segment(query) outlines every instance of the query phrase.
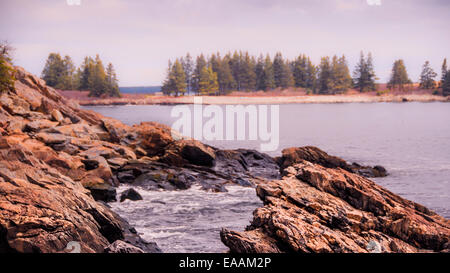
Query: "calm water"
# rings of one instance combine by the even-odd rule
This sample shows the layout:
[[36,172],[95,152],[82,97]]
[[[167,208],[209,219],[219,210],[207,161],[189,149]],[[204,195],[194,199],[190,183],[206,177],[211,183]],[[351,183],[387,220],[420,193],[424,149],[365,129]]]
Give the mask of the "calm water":
[[[427,206],[445,217],[450,218],[450,103],[375,103],[373,104],[298,104],[280,105],[280,142],[279,149],[268,154],[279,155],[281,150],[287,147],[311,145],[317,146],[331,154],[339,156],[347,160],[365,164],[379,164],[385,166],[390,173],[389,177],[376,179],[377,183],[406,198]],[[253,209],[261,204],[252,189],[232,188],[229,193],[211,194],[194,189],[178,192],[145,192],[143,202],[126,202],[122,204],[114,204],[113,208],[131,222],[148,239],[154,238],[164,251],[219,252],[227,250],[220,242],[218,231],[222,227],[231,227],[237,230],[242,230],[251,218]],[[116,118],[130,125],[144,121],[155,121],[170,125],[176,120],[170,117],[172,106],[151,106],[107,106],[85,107],[107,116]],[[203,141],[221,148],[250,148],[259,149],[259,141]]]

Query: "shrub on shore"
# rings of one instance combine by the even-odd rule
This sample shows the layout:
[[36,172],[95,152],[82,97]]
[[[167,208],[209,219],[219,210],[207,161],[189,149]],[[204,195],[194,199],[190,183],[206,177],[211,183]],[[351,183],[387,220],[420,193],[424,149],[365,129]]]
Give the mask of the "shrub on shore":
[[10,63],[11,62],[11,58],[10,54],[12,49],[7,42],[1,42],[0,45],[0,92],[2,92],[8,89],[10,89],[14,87],[14,70]]

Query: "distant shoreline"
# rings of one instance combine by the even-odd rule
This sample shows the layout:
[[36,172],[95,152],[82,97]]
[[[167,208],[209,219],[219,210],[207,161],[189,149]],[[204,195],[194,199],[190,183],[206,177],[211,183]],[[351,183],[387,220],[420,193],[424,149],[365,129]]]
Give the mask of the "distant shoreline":
[[[253,95],[255,94],[245,95],[209,96],[202,96],[203,104],[215,104],[219,105],[234,104],[289,104],[312,103],[366,103],[389,102],[450,102],[450,96],[447,97],[425,93],[409,93],[405,92],[400,94],[385,94],[381,95],[369,94],[353,94],[331,95],[271,95]],[[194,96],[183,96],[179,97],[161,96],[153,96],[142,94],[126,94],[121,98],[106,98],[78,97],[74,96],[72,91],[59,91],[64,96],[74,100],[80,105],[86,106],[117,105],[167,105],[190,104],[194,104]],[[68,94],[65,92],[72,92]]]

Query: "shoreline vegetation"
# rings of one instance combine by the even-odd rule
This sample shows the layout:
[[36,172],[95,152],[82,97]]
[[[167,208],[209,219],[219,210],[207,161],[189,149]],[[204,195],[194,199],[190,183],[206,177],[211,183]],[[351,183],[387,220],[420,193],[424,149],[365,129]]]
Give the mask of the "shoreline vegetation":
[[[445,96],[434,94],[430,91],[425,90],[398,92],[372,92],[368,93],[350,92],[345,94],[327,95],[307,95],[306,92],[286,91],[282,91],[264,92],[263,91],[251,93],[241,92],[232,92],[231,94],[223,96],[201,96],[204,104],[218,104],[222,105],[243,104],[291,104],[314,103],[367,103],[390,102],[450,102],[450,96]],[[194,96],[182,96],[178,97],[159,95],[135,94],[124,94],[119,98],[98,98],[88,96],[89,91],[66,91],[58,90],[59,93],[65,97],[74,101],[83,106],[102,106],[125,105],[163,105],[194,104]]]

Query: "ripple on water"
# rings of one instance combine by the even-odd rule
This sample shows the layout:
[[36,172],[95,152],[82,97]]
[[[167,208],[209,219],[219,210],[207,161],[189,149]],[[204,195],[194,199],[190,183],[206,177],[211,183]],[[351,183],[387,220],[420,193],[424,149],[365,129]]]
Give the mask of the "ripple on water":
[[[195,186],[190,189],[182,191],[147,191],[140,188],[135,188],[144,198],[140,201],[133,201],[127,200],[121,203],[117,202],[110,204],[113,210],[122,216],[134,226],[144,239],[157,242],[164,252],[224,252],[228,249],[221,243],[219,233],[222,227],[237,230],[243,230],[249,223],[252,218],[252,212],[258,207],[262,206],[262,203],[256,195],[254,188],[246,188],[238,186],[227,186],[227,193],[218,193],[206,192]],[[131,186],[123,185],[118,188],[119,194]]]

